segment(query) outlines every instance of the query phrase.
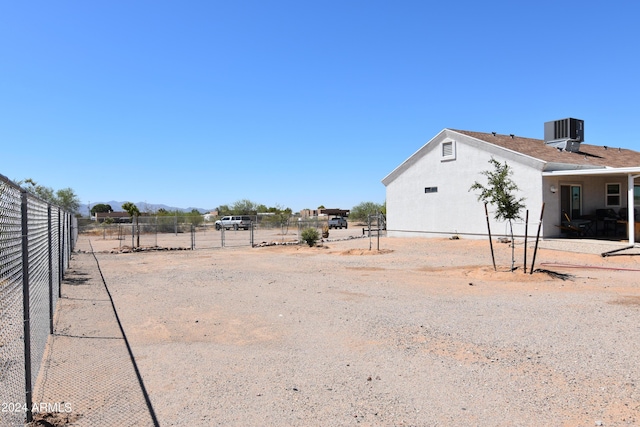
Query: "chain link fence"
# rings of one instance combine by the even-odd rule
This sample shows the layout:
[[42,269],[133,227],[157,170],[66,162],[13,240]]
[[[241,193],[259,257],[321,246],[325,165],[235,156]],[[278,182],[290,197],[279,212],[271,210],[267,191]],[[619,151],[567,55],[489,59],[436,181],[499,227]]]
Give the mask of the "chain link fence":
[[264,230],[273,228],[265,222],[258,222],[256,217],[252,217],[251,227],[247,230],[242,229],[234,230],[217,229],[214,222],[194,221],[190,217],[170,216],[140,216],[133,219],[131,223],[105,224],[89,224],[81,227],[79,232],[99,239],[115,241],[113,247],[118,249],[135,248],[202,249],[245,246],[253,246],[259,229]]
[[77,235],[75,220],[70,214],[28,193],[0,174],[0,425],[19,425],[31,420],[33,386],[38,376],[49,334],[53,333],[53,319],[60,290],[62,273],[68,266],[73,244]]
[[[79,232],[98,240],[111,241],[110,250],[128,251],[134,248],[191,249],[208,249],[229,247],[253,246],[271,243],[287,244],[300,242],[302,231],[307,228],[314,228],[321,232],[328,227],[328,217],[301,218],[291,217],[284,221],[266,219],[259,216],[251,216],[251,225],[248,230],[240,229],[217,229],[214,222],[196,221],[189,217],[161,215],[157,216],[141,216],[134,218],[131,223],[91,223],[81,226]],[[370,215],[366,220],[352,224],[357,230],[349,230],[349,236],[372,237],[386,236],[386,223],[383,214]],[[347,231],[332,230],[330,237],[347,235]]]

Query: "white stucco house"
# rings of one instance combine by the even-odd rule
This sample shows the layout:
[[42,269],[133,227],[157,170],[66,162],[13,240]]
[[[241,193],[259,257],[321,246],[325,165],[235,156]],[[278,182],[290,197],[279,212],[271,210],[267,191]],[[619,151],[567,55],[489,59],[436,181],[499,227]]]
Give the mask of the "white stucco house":
[[[565,211],[572,221],[591,222],[586,229],[589,235],[601,235],[607,232],[607,227],[622,227],[622,231],[613,229],[611,236],[626,239],[633,245],[637,239],[633,233],[627,234],[628,230],[633,230],[640,204],[640,152],[618,147],[619,141],[612,141],[610,146],[598,146],[581,143],[583,135],[583,122],[575,119],[564,119],[560,121],[545,123],[545,140],[515,136],[447,129],[441,131],[385,177],[382,181],[386,188],[387,230],[389,236],[421,236],[442,237],[456,235],[472,238],[487,237],[487,223],[483,203],[477,200],[478,193],[469,189],[475,181],[486,184],[486,178],[481,172],[494,169],[488,161],[493,158],[502,163],[506,162],[513,172],[511,179],[516,183],[529,215],[527,234],[532,237],[536,236],[543,203],[544,211],[541,232],[542,238],[561,237],[567,234]],[[507,224],[493,220],[493,208],[488,206],[492,235],[507,235]],[[600,220],[604,209],[612,209],[623,217],[608,224]],[[519,236],[525,235],[525,220],[514,223],[514,233]],[[580,131],[574,133],[577,122]],[[636,209],[626,209],[630,205]]]

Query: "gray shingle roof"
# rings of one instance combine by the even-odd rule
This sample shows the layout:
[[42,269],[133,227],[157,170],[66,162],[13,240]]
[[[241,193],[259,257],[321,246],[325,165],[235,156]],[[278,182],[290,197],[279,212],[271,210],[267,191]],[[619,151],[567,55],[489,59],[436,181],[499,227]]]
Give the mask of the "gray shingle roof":
[[543,140],[524,137],[487,133],[450,129],[451,130],[509,150],[523,154],[546,162],[582,165],[593,167],[611,167],[615,168],[628,167],[640,167],[640,152],[628,149],[592,145],[581,143],[579,152],[574,153],[566,151],[561,151],[551,146],[546,145]]

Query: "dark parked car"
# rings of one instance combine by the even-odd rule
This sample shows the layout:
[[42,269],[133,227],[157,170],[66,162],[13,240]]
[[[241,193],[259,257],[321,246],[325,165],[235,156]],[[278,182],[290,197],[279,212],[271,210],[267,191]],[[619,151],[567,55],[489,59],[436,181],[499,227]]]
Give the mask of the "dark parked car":
[[340,229],[344,228],[348,228],[348,226],[346,218],[340,216],[329,219],[328,226],[331,230],[331,228],[340,228]]

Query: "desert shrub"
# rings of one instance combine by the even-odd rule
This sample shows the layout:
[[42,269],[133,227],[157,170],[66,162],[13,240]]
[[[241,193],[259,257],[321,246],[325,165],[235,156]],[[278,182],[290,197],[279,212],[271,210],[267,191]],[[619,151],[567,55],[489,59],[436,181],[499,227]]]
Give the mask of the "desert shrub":
[[355,206],[350,210],[349,219],[358,221],[362,221],[366,222],[369,215],[375,215],[385,210],[385,206],[374,202],[363,202]]
[[302,240],[306,243],[311,247],[314,246],[319,239],[320,237],[318,231],[314,228],[307,228],[302,231],[301,236]]

